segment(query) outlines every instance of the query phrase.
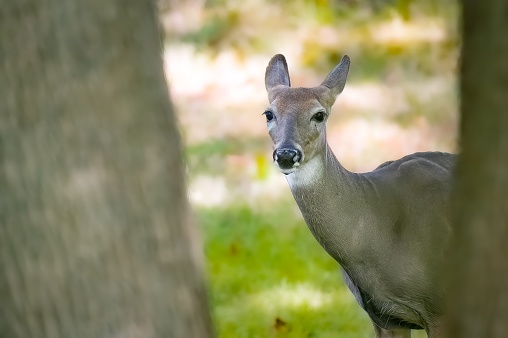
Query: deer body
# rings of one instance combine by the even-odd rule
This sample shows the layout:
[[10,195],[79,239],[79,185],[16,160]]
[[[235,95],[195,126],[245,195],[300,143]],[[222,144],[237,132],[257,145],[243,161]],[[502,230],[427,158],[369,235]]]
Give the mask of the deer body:
[[330,73],[321,86],[313,88],[290,88],[286,62],[280,54],[270,60],[265,79],[271,107],[266,111],[270,136],[274,142],[274,159],[286,177],[294,197],[311,232],[321,245],[343,268],[346,283],[373,322],[378,337],[410,337],[410,329],[425,329],[431,337],[439,337],[439,322],[443,307],[442,301],[443,289],[436,282],[451,231],[448,212],[452,170],[456,155],[436,152],[417,153],[380,165],[375,171],[360,174],[347,171],[339,162],[327,144],[326,138],[325,121],[337,96],[344,87],[350,62],[347,57]]

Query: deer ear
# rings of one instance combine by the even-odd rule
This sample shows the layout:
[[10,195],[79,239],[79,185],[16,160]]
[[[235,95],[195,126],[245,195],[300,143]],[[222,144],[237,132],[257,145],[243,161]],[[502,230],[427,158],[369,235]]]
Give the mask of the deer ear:
[[265,85],[270,103],[274,100],[276,95],[280,90],[290,86],[290,80],[287,63],[284,56],[280,54],[276,54],[270,61],[266,69],[265,78]]
[[320,86],[324,93],[323,93],[325,100],[331,104],[335,102],[336,98],[343,90],[345,86],[349,70],[350,64],[350,58],[346,55],[344,55],[341,61],[327,76]]

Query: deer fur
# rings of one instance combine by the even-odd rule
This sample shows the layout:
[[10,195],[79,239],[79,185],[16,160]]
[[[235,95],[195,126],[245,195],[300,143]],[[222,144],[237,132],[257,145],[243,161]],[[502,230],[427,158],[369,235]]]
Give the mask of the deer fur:
[[279,54],[272,58],[266,70],[265,83],[270,105],[266,112],[268,130],[274,145],[274,159],[286,177],[293,195],[311,232],[326,252],[341,265],[345,281],[359,304],[370,315],[377,337],[410,337],[412,329],[425,329],[430,338],[440,337],[440,320],[444,310],[443,301],[444,289],[438,280],[451,231],[449,208],[452,172],[457,156],[441,152],[419,152],[382,164],[373,171],[365,173],[352,173],[341,165],[328,145],[326,138],[326,120],[337,97],[344,89],[351,61],[346,55],[319,86],[311,88],[291,88],[287,64],[284,56]]

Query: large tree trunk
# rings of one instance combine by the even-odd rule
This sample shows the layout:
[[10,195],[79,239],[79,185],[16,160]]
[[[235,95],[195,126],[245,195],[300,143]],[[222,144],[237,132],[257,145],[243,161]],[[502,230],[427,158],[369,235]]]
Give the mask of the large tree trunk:
[[193,235],[190,227],[181,160],[180,143],[164,79],[159,38],[153,5],[150,1],[126,0],[17,0],[3,2],[0,8],[0,227],[0,337],[19,338],[45,337],[58,338],[83,337],[126,338],[143,337],[209,337],[210,325],[203,278],[191,249]]
[[448,337],[506,337],[508,333],[508,57],[508,3],[504,0],[479,1],[475,0],[463,0],[463,39],[461,73],[461,155],[457,170],[456,206],[456,237],[451,252],[455,255],[451,267],[453,277],[448,333]]

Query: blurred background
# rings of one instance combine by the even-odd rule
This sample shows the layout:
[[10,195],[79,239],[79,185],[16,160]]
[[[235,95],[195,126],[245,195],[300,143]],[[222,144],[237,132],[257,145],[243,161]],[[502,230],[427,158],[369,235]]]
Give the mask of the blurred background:
[[435,150],[456,152],[457,126],[457,95],[456,74],[459,39],[457,32],[458,6],[453,0],[243,0],[161,0],[161,23],[165,31],[165,51],[166,71],[185,146],[189,195],[203,239],[212,310],[219,337],[374,337],[370,322],[343,283],[339,267],[321,248],[308,230],[292,197],[284,177],[271,163],[271,146],[262,114],[268,103],[264,86],[264,72],[269,59],[277,52],[287,57],[293,87],[317,86],[346,53],[352,60],[348,83],[335,105],[327,126],[329,142],[339,161],[350,171],[370,171],[381,163],[416,151]]

